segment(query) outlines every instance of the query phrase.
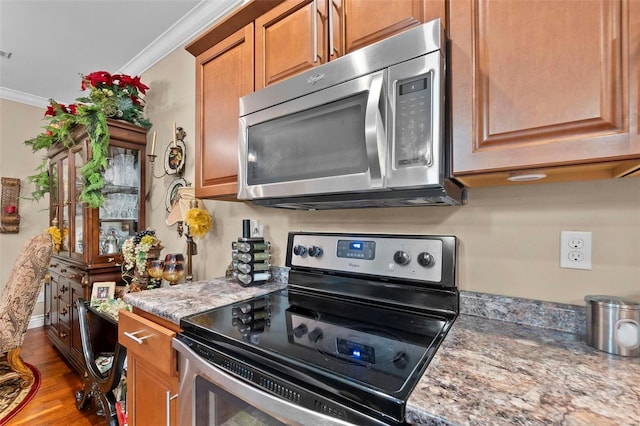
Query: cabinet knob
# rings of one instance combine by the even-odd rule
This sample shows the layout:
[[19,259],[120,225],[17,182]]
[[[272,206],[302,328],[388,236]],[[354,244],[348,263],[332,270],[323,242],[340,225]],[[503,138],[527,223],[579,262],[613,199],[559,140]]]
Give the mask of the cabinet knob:
[[64,332],[60,332],[59,336],[61,337],[59,338],[66,339],[67,335],[68,334]]
[[60,293],[64,293],[68,291],[70,289],[67,286],[63,285],[62,285],[59,290]]
[[67,312],[68,314],[68,310],[66,307],[64,308],[63,309],[59,311],[59,314],[63,316],[66,316]]

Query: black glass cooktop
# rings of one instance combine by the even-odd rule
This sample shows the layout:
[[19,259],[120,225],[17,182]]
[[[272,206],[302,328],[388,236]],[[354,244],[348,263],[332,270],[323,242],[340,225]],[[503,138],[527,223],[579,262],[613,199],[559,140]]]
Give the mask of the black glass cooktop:
[[261,365],[286,375],[299,382],[307,382],[333,394],[342,395],[358,404],[370,405],[375,410],[386,404],[401,406],[426,367],[454,319],[406,311],[396,308],[378,306],[365,301],[349,300],[285,289],[243,302],[225,306],[181,319],[183,335],[251,365]]

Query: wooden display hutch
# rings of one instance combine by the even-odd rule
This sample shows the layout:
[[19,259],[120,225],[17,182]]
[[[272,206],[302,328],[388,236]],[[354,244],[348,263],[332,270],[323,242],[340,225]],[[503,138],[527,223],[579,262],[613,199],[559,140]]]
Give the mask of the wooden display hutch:
[[[102,191],[105,197],[104,205],[99,208],[90,208],[78,200],[83,185],[79,170],[91,157],[89,138],[85,127],[78,127],[74,133],[75,145],[68,149],[61,144],[53,146],[49,151],[50,165],[50,224],[60,229],[62,240],[60,250],[53,255],[50,263],[48,284],[45,289],[45,322],[49,327],[48,334],[51,341],[68,361],[81,373],[85,370],[75,301],[79,298],[90,300],[93,283],[107,281],[121,282],[122,244],[126,239],[145,227],[145,171],[146,129],[122,121],[108,120],[110,139],[108,154],[110,166],[104,173],[106,184]],[[114,245],[113,238],[118,242]]]

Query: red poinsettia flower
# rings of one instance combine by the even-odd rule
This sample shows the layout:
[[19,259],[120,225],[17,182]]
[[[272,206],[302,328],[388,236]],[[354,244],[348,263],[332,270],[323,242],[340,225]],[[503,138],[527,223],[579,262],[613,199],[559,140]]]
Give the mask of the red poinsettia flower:
[[102,84],[109,85],[113,84],[113,78],[109,72],[103,71],[97,71],[92,73],[91,73],[84,76],[81,88],[85,90],[87,86],[86,85],[87,81],[92,87],[97,87],[98,84]]
[[113,75],[113,82],[118,81],[118,85],[121,87],[131,86],[137,89],[141,94],[145,94],[149,87],[141,83],[139,76],[132,77],[128,75],[121,74]]
[[53,134],[54,133],[50,130],[46,130],[45,135],[48,136],[52,136]]
[[68,107],[70,113],[74,115],[76,115],[77,111],[77,104],[70,104]]
[[56,114],[55,110],[53,105],[49,105],[47,108],[46,112],[45,112],[44,116],[55,116]]

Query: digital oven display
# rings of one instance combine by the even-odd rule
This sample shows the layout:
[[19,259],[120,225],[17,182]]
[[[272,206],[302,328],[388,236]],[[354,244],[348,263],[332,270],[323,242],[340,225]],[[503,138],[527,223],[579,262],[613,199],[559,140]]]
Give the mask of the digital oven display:
[[375,252],[376,244],[374,241],[354,240],[338,240],[337,245],[337,257],[370,260],[375,259]]

